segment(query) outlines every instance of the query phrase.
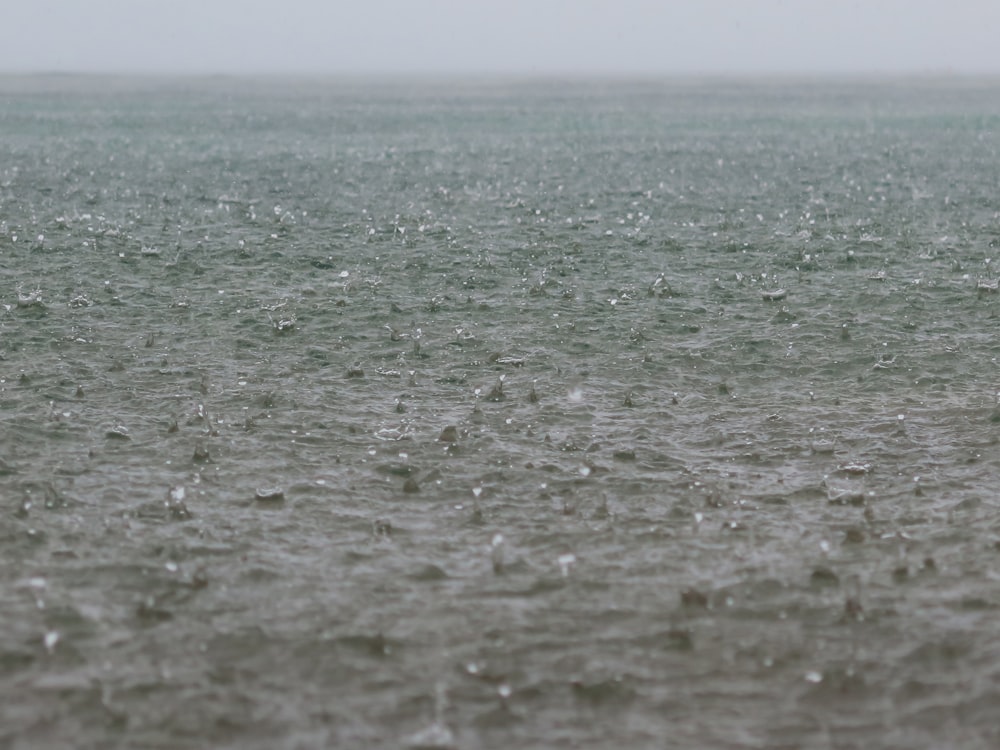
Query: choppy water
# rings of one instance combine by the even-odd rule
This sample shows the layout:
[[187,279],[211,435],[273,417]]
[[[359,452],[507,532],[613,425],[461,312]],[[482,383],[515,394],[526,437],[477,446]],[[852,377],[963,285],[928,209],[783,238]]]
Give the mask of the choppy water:
[[1000,84],[994,81],[448,83],[10,78],[0,81],[0,740],[7,747],[281,748],[492,747],[983,748],[1000,746],[1000,565],[997,246],[1000,241]]

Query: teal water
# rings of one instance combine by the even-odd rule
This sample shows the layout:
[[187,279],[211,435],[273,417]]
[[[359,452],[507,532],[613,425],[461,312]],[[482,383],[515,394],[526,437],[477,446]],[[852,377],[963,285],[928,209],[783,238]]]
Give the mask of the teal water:
[[1000,565],[997,246],[1000,241],[1000,84],[990,80],[450,82],[32,77],[0,79],[0,738],[10,747],[760,747],[996,747],[1000,672],[997,617]]

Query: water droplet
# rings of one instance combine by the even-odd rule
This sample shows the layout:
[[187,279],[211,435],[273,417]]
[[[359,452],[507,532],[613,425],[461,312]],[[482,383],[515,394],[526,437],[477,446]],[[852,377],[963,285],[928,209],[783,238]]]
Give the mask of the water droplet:
[[574,554],[570,553],[566,553],[559,556],[557,560],[563,577],[567,577],[569,573],[571,566],[576,563],[576,558]]
[[496,533],[493,537],[491,543],[491,561],[493,569],[496,574],[500,574],[503,570],[504,562],[504,538],[502,534]]
[[448,727],[437,722],[415,733],[406,740],[406,747],[415,749],[434,750],[448,750],[455,747],[454,735]]

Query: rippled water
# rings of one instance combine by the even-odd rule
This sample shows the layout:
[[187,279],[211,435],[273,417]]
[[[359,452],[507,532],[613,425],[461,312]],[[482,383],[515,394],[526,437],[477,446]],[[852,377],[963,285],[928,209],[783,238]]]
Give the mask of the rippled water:
[[776,82],[422,83],[215,80],[177,81],[41,78],[0,79],[0,555],[0,741],[8,747],[192,748],[455,747],[993,748],[1000,744],[1000,565],[997,246],[1000,241],[1000,83],[985,80]]

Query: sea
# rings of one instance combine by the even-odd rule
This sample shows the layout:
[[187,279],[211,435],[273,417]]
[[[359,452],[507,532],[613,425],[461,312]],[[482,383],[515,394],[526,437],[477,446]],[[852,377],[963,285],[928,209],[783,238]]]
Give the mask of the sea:
[[896,78],[154,78],[54,75],[0,76],[0,745],[6,748],[284,749],[701,748],[997,748],[1000,740],[1000,79],[951,76]]

